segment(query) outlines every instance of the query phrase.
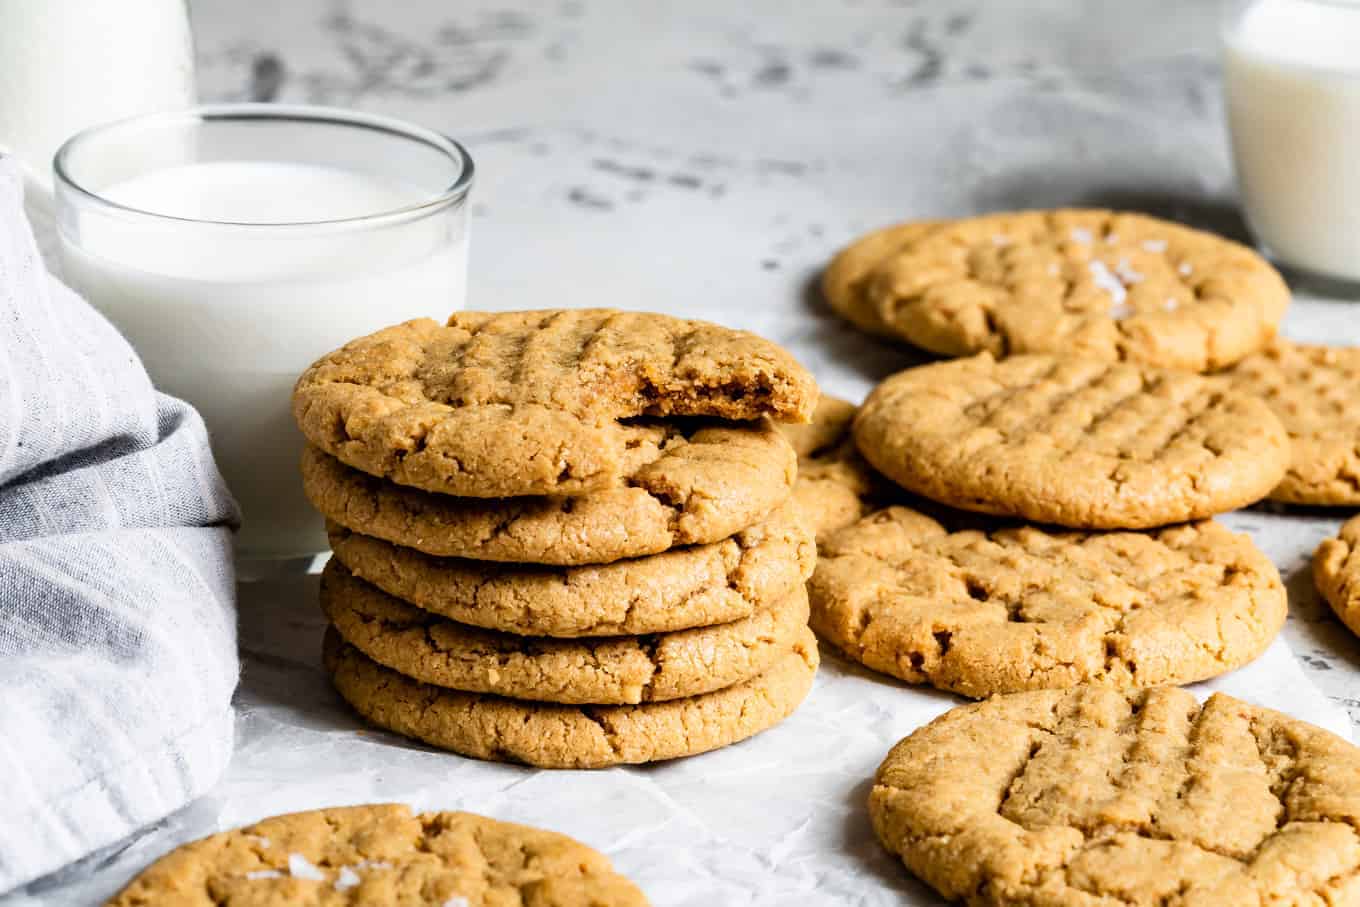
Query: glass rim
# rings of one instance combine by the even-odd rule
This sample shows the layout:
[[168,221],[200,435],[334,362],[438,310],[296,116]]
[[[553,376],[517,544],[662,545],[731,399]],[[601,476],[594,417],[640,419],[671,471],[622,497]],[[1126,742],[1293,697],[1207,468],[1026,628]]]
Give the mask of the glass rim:
[[[416,219],[465,200],[471,188],[476,170],[471,156],[461,144],[443,133],[397,118],[326,106],[265,103],[230,103],[201,105],[180,110],[139,115],[89,127],[64,141],[53,158],[53,169],[56,185],[68,187],[90,203],[120,214],[184,224],[257,230],[292,230],[323,227],[373,227]],[[448,157],[459,168],[453,181],[438,192],[413,203],[355,216],[296,221],[250,222],[187,217],[153,211],[117,202],[79,182],[73,175],[70,158],[91,143],[120,132],[168,126],[236,121],[264,121],[320,124],[372,130],[397,138],[423,143]]]

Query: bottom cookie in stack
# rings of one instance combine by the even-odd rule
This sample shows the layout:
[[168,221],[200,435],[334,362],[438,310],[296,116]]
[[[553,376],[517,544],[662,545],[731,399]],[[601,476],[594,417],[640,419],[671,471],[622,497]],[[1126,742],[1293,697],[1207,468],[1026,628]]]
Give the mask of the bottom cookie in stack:
[[764,673],[731,687],[696,696],[631,706],[570,706],[465,692],[418,682],[378,664],[347,644],[332,627],[327,633],[323,650],[325,665],[340,693],[362,717],[381,727],[470,757],[521,763],[543,768],[593,768],[658,761],[701,753],[741,741],[775,725],[790,715],[809,692],[818,662],[816,643],[809,630],[801,630],[798,641]]

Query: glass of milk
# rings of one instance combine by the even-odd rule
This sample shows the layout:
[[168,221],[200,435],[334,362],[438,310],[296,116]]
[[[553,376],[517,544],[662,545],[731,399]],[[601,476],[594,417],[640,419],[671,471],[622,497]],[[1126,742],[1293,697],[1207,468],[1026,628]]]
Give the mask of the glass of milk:
[[436,132],[390,119],[348,111],[274,105],[224,105],[134,118],[83,132],[60,148],[55,161],[58,232],[64,277],[119,328],[137,350],[159,389],[192,402],[206,420],[217,461],[243,512],[237,555],[246,560],[305,557],[326,549],[323,525],[300,491],[298,465],[302,441],[290,415],[290,392],[299,374],[318,357],[352,339],[405,319],[427,316],[442,320],[464,304],[471,159],[457,143]]
[[1245,213],[1255,236],[1269,254],[1283,264],[1303,272],[1350,283],[1360,283],[1360,3],[1355,0],[1256,0],[1232,4],[1223,34],[1224,83],[1235,165]]

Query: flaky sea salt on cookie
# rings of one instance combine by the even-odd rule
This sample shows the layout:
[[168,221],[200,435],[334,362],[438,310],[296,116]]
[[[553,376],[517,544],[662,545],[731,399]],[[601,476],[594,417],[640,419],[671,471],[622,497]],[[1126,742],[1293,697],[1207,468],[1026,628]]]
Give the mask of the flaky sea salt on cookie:
[[1360,802],[1360,749],[1313,725],[1217,693],[1201,706],[1192,694],[1174,687],[1132,692],[1088,684],[1071,690],[1017,693],[953,709],[896,744],[878,770],[869,799],[869,815],[878,838],[914,874],[949,900],[990,907],[1072,907],[1076,905],[1136,905],[1144,907],[1239,907],[1243,905],[1349,905],[1360,903],[1360,837],[1355,828],[1356,804]]
[[859,291],[835,290],[833,305],[866,329],[893,333],[922,348],[947,356],[1052,352],[1199,371],[1220,369],[1261,348],[1273,337],[1290,299],[1281,276],[1256,252],[1218,236],[1140,214],[1072,209],[992,214],[932,225],[913,234],[906,225],[866,237],[864,255],[878,260],[869,274],[850,284]]
[[1015,356],[999,361],[987,354],[898,372],[873,390],[855,419],[853,433],[860,452],[878,470],[910,491],[958,508],[1083,529],[1149,528],[1204,518],[1262,500],[1282,479],[1290,458],[1289,440],[1281,423],[1260,398],[1224,386],[1219,379],[1141,365],[1039,355]]
[[404,805],[379,804],[334,808],[278,816],[187,844],[160,858],[107,903],[106,907],[389,907],[424,904],[436,907],[487,907],[530,903],[544,907],[644,907],[649,902],[633,883],[616,873],[604,855],[564,835],[460,812],[414,814]]
[[593,309],[496,313],[456,312],[445,326],[429,320],[409,321],[358,339],[320,359],[299,378],[293,394],[293,414],[310,443],[355,468],[402,484],[468,498],[579,494],[607,488],[635,473],[657,452],[628,420],[640,417],[709,417],[726,420],[808,421],[816,404],[817,388],[810,374],[779,346],[756,335],[707,323],[654,314]]

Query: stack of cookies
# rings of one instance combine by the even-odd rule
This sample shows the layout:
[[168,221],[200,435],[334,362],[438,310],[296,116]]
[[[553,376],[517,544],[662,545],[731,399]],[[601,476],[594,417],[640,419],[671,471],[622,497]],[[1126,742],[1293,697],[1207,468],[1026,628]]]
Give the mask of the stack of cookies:
[[808,692],[817,663],[804,584],[815,562],[815,546],[791,502],[797,454],[773,422],[807,422],[818,396],[814,380],[786,351],[754,335],[701,322],[603,309],[457,314],[443,325],[425,319],[387,328],[323,357],[299,379],[294,395],[294,416],[310,443],[302,460],[305,492],[328,521],[334,555],[322,576],[321,604],[330,622],[323,655],[336,687],[358,713],[379,726],[467,755],[551,767],[590,767],[668,759],[724,746],[768,728],[788,716]]

